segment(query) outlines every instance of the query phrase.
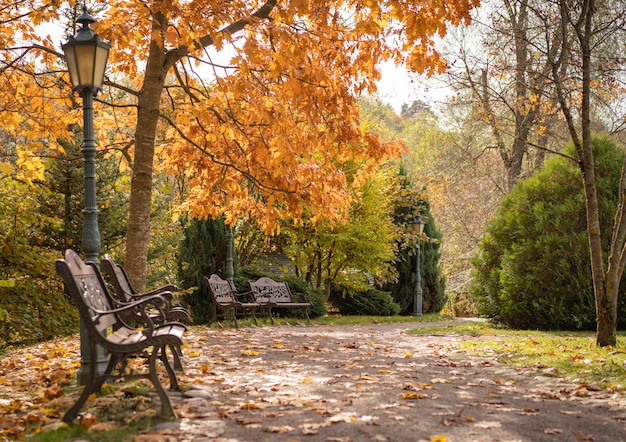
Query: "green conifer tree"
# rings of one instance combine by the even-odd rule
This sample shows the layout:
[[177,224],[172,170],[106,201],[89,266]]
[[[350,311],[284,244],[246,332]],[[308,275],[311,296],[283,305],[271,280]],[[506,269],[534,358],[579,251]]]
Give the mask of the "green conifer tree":
[[178,271],[178,276],[183,288],[190,291],[185,297],[185,301],[190,309],[195,323],[206,323],[214,317],[214,309],[208,289],[203,281],[203,276],[209,276],[214,273],[224,277],[227,250],[226,227],[222,219],[215,220],[211,219],[203,220],[183,220],[183,228],[184,237],[179,246],[179,252],[177,257]]
[[[430,203],[424,198],[425,192],[416,190],[406,175],[405,169],[401,166],[399,174],[405,177],[403,187],[404,187],[403,198],[398,204],[394,216],[394,222],[398,225],[408,226],[413,220],[414,213],[418,211],[425,222],[424,233],[429,239],[420,243],[420,259],[421,281],[423,300],[423,313],[439,312],[445,303],[445,277],[438,268],[442,235],[441,231],[437,229],[434,218],[430,211]],[[398,281],[392,284],[387,284],[382,290],[390,291],[395,302],[401,306],[400,314],[409,315],[414,312],[414,295],[416,284],[416,261],[415,244],[405,242],[399,245],[399,254],[396,266],[398,273]]]

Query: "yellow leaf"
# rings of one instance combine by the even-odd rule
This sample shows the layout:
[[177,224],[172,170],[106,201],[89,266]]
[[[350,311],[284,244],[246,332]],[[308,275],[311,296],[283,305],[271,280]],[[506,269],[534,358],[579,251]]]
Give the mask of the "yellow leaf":
[[410,392],[406,393],[402,393],[402,397],[405,399],[411,399],[409,400],[419,399],[423,399],[427,397],[426,395],[420,393],[414,392]]
[[199,357],[200,355],[200,353],[196,351],[195,351],[188,353],[188,356],[191,357]]
[[12,174],[13,172],[13,167],[10,163],[4,162],[0,162],[0,172],[5,174],[8,175]]
[[178,39],[178,34],[174,28],[170,27],[166,30],[165,37],[166,44],[171,45],[175,45]]
[[259,355],[259,353],[258,351],[250,350],[245,350],[245,349],[241,351],[241,354],[245,356],[255,356]]
[[444,435],[438,435],[431,437],[430,442],[447,442],[447,437]]

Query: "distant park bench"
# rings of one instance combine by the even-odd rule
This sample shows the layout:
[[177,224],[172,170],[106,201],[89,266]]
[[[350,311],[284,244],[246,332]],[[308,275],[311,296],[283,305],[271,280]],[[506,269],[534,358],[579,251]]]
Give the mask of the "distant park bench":
[[[165,418],[176,418],[168,396],[157,376],[156,362],[159,358],[165,367],[172,390],[180,390],[173,368],[167,358],[166,347],[175,352],[182,344],[182,337],[187,328],[178,322],[166,322],[163,318],[160,324],[156,325],[148,307],[164,316],[163,306],[167,303],[162,295],[155,295],[125,304],[116,308],[97,266],[92,263],[85,263],[73,250],[66,250],[65,259],[55,260],[56,271],[63,279],[66,290],[78,310],[89,339],[89,368],[85,386],[78,400],[63,416],[63,421],[69,423],[75,419],[84,404],[92,393],[101,391],[103,383],[110,378],[145,378],[150,380],[159,396],[161,404],[161,415]],[[148,372],[126,374],[128,360],[137,357],[148,359]],[[97,374],[97,346],[102,347],[109,356],[108,364],[103,374]],[[123,317],[132,317],[143,324],[141,328],[134,328],[125,321]]]
[[282,308],[303,308],[308,322],[310,323],[308,309],[313,305],[305,300],[300,302],[294,301],[294,296],[291,292],[287,283],[283,282],[278,282],[268,277],[262,277],[256,281],[249,282],[253,295],[255,301],[263,307],[267,309],[273,325],[274,323],[272,312],[273,309]]
[[213,301],[216,307],[216,315],[218,310],[222,311],[225,318],[229,315],[238,329],[237,314],[238,309],[251,311],[252,316],[256,325],[258,325],[256,314],[256,309],[261,305],[256,302],[241,302],[238,298],[248,294],[238,294],[236,290],[228,280],[223,279],[216,274],[212,274],[210,278],[204,277],[205,284],[208,286]]

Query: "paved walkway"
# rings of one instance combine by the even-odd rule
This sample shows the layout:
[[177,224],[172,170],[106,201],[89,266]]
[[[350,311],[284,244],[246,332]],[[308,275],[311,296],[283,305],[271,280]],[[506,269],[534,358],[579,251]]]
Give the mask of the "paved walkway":
[[172,395],[180,421],[163,424],[156,431],[138,436],[136,441],[282,441],[339,442],[362,441],[528,441],[626,441],[626,401],[623,395],[608,393],[529,370],[515,370],[491,359],[472,357],[457,348],[457,341],[471,337],[409,335],[406,330],[430,324],[413,323],[360,326],[289,326],[215,330],[194,327],[185,350],[185,373],[180,376],[180,383],[195,386],[188,396]]

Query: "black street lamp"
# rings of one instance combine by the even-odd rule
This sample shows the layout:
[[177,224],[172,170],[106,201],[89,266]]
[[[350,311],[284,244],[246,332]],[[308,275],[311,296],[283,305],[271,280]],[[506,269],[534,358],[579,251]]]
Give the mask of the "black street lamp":
[[[82,248],[85,255],[86,261],[99,265],[99,255],[101,244],[98,222],[98,211],[96,203],[95,160],[97,151],[94,137],[93,116],[93,97],[101,90],[109,51],[111,45],[100,39],[89,26],[96,21],[87,11],[87,7],[83,5],[83,14],[75,21],[82,25],[75,36],[62,46],[67,64],[73,89],[81,95],[83,102],[84,130],[82,151],[84,160],[84,169],[85,203],[83,212],[84,220],[82,238]],[[88,336],[85,328],[81,321],[80,329],[81,341],[81,367],[78,374],[78,384],[85,384],[88,378],[90,354]],[[97,372],[103,372],[106,365],[107,360],[103,352],[99,350]]]
[[73,90],[81,94],[83,101],[84,127],[83,126],[84,135],[82,151],[84,159],[85,202],[82,247],[87,262],[99,263],[98,257],[101,245],[98,224],[98,212],[96,204],[95,161],[97,151],[95,143],[93,123],[93,97],[101,90],[110,44],[101,40],[89,26],[96,21],[87,11],[84,5],[82,14],[76,21],[82,25],[75,36],[70,37],[70,41],[61,46],[65,55]]
[[413,316],[423,316],[422,307],[423,295],[421,285],[420,251],[420,241],[424,231],[425,222],[422,219],[419,213],[412,224],[413,230],[417,236],[416,243],[416,282],[414,292],[414,303]]

